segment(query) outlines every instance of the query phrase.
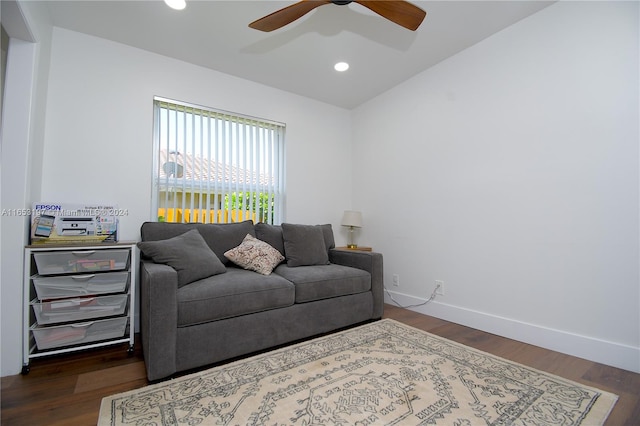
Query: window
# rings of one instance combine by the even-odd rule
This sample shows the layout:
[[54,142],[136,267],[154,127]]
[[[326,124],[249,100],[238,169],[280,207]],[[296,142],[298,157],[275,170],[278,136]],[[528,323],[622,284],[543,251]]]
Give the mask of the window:
[[250,220],[274,224],[282,223],[284,188],[284,124],[177,102],[161,98],[154,98],[154,148],[152,209],[158,221],[177,222],[222,223]]

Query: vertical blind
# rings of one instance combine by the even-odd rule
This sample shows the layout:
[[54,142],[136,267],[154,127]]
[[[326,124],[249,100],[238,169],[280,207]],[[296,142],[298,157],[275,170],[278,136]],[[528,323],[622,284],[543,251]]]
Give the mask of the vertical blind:
[[154,101],[154,147],[152,208],[159,220],[174,222],[199,222],[204,223],[233,222],[250,219],[259,222],[278,224],[282,222],[284,191],[284,144],[285,124],[183,103],[156,97]]

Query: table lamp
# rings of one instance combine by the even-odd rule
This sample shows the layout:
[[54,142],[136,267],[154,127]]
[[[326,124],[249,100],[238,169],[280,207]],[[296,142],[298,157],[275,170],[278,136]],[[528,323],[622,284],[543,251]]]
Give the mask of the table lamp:
[[342,220],[341,225],[349,227],[349,242],[347,247],[353,249],[357,248],[357,244],[354,243],[353,236],[353,229],[362,227],[362,216],[361,212],[357,211],[352,211],[348,210],[344,212]]

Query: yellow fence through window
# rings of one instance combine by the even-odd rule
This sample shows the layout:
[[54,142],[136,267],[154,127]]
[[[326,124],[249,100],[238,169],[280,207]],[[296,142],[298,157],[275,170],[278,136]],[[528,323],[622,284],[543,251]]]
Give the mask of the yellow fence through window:
[[158,208],[158,212],[157,216],[159,221],[183,223],[228,223],[241,222],[247,220],[252,220],[255,224],[257,221],[257,216],[256,212],[241,210],[218,210],[194,209],[171,208],[167,209],[163,208]]

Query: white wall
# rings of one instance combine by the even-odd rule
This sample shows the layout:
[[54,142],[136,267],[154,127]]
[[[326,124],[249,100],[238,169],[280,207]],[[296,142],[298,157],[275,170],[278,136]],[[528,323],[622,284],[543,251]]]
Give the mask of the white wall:
[[3,94],[3,119],[1,133],[2,146],[1,185],[1,206],[3,213],[0,217],[1,249],[0,286],[1,342],[0,363],[3,376],[19,371],[22,361],[22,334],[19,325],[22,321],[22,270],[23,248],[27,241],[28,218],[18,213],[30,206],[32,196],[38,197],[40,177],[40,154],[42,150],[44,127],[44,107],[46,102],[47,82],[52,28],[43,4],[34,2],[22,3],[4,0],[2,4],[3,26],[10,38],[7,59],[6,79]]
[[[445,281],[445,294],[418,311],[571,354],[640,372],[639,185],[638,2],[562,2],[551,6],[443,62],[353,111],[354,145],[354,208],[362,210],[366,220],[360,239],[385,254],[385,282],[402,304],[419,302],[430,295],[436,279]],[[400,287],[391,286],[391,274],[400,275]]]

